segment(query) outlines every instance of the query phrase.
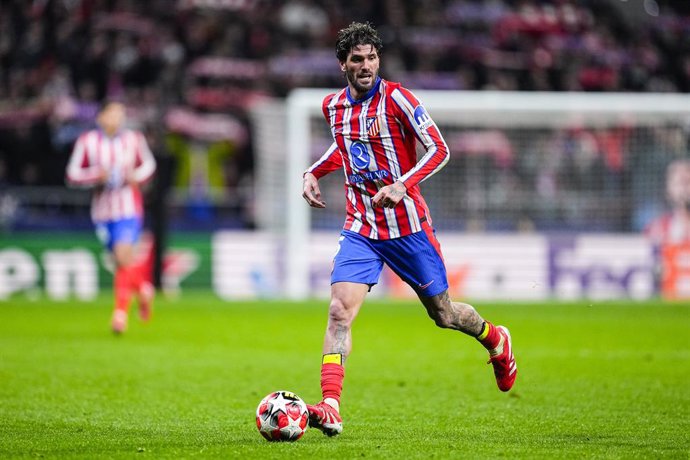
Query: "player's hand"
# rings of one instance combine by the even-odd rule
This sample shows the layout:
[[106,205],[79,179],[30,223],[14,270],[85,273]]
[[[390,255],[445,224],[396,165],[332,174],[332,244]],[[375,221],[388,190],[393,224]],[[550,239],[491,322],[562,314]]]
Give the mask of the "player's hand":
[[321,198],[321,194],[320,189],[318,184],[318,180],[313,174],[309,173],[305,173],[303,183],[303,197],[311,207],[318,208],[326,208],[326,203]]
[[405,195],[407,190],[404,184],[398,180],[395,183],[382,187],[372,199],[372,204],[377,207],[394,208],[402,199]]

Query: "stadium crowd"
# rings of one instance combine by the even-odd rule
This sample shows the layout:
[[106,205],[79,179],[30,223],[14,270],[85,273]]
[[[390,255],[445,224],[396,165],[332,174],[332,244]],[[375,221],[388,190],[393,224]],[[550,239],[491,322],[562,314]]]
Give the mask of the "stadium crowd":
[[[322,0],[155,0],[144,2],[132,0],[8,0],[0,3],[0,186],[33,185],[63,185],[66,160],[78,134],[92,126],[96,109],[105,98],[125,101],[138,127],[145,131],[156,154],[177,158],[176,186],[192,189],[199,186],[220,191],[232,204],[244,201],[241,192],[253,177],[252,135],[248,114],[252,106],[266,97],[283,97],[294,87],[340,87],[343,83],[331,45],[338,30],[354,20],[369,21],[378,27],[384,39],[385,78],[419,89],[492,89],[496,90],[690,92],[690,5],[687,1],[631,2],[620,0],[386,0],[382,2]],[[194,154],[207,149],[219,172],[200,179],[193,172]]]

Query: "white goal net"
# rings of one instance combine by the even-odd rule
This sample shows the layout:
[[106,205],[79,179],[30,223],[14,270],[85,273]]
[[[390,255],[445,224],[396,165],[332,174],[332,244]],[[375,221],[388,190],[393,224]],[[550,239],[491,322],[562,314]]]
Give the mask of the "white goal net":
[[[650,219],[665,209],[664,172],[669,162],[678,158],[687,158],[690,122],[690,96],[674,94],[466,92],[415,91],[442,132],[451,152],[451,159],[444,169],[421,185],[436,227],[440,232],[533,234],[538,233],[639,233]],[[284,250],[284,293],[292,298],[303,298],[313,294],[310,287],[310,239],[320,232],[336,235],[344,220],[343,174],[336,171],[319,182],[328,206],[325,210],[311,210],[301,198],[302,171],[321,155],[333,140],[321,113],[321,100],[331,89],[297,89],[285,101],[277,101],[258,107],[253,114],[257,159],[257,188],[256,219],[262,229],[271,231]]]

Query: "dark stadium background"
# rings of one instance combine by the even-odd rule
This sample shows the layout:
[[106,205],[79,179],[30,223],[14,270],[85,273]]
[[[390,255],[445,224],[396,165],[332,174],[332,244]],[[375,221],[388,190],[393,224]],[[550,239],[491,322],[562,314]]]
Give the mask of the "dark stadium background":
[[[110,97],[126,102],[131,123],[145,132],[160,165],[156,182],[147,195],[147,226],[157,236],[156,279],[161,274],[161,250],[178,240],[222,229],[257,229],[255,128],[248,115],[254,106],[270,98],[284,99],[295,87],[339,87],[344,84],[332,51],[336,32],[351,21],[369,21],[378,27],[384,40],[382,76],[416,89],[582,92],[642,92],[687,93],[690,89],[690,5],[687,1],[637,0],[449,0],[423,1],[405,0],[367,1],[157,0],[142,2],[131,0],[7,0],[0,2],[0,245],[5,248],[13,241],[40,241],[47,232],[83,231],[87,242],[93,243],[85,193],[64,187],[64,168],[77,135],[91,126],[98,104]],[[640,224],[629,209],[600,229],[621,232],[639,232]],[[606,163],[580,186],[588,187],[606,180],[610,164]],[[193,164],[202,151],[209,166],[205,177],[196,177]],[[572,221],[548,221],[548,231],[572,230]],[[638,194],[631,176],[620,180],[621,193]],[[655,199],[657,208],[663,207],[663,187],[642,191]],[[663,165],[643,165],[646,175],[660,175]],[[208,266],[208,248],[201,250],[199,266]],[[683,156],[687,157],[688,130],[683,128]],[[211,119],[220,123],[222,131],[209,133]]]

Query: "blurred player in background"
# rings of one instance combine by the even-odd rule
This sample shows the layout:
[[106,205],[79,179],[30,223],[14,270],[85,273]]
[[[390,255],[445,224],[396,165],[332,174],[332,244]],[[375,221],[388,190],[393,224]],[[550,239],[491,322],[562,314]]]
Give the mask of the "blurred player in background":
[[658,287],[663,298],[668,299],[690,299],[690,159],[674,160],[668,165],[666,175],[666,192],[671,210],[650,223],[645,230],[646,235],[654,245],[658,259]]
[[67,167],[66,178],[69,185],[93,188],[91,215],[98,237],[111,254],[115,265],[114,284],[115,304],[111,323],[113,332],[120,334],[127,329],[129,307],[133,293],[138,296],[140,318],[145,321],[150,319],[153,299],[155,291],[150,281],[150,274],[145,272],[145,265],[139,264],[136,257],[136,246],[143,226],[143,199],[140,187],[153,177],[156,167],[154,158],[142,133],[124,128],[125,118],[125,106],[117,102],[107,102],[100,111],[97,120],[99,128],[86,132],[78,138]]
[[[309,408],[311,425],[332,436],[342,432],[342,420],[339,413],[345,361],[351,350],[351,326],[370,288],[377,283],[384,263],[413,288],[430,316],[439,327],[455,329],[476,338],[488,350],[498,386],[504,392],[513,386],[517,371],[508,330],[484,320],[471,305],[450,301],[446,271],[427,206],[417,185],[440,170],[449,160],[449,149],[437,127],[414,94],[400,85],[381,79],[379,75],[381,39],[369,24],[353,23],[338,33],[336,54],[348,87],[325,98],[322,107],[335,141],[322,157],[304,172],[303,196],[312,208],[325,208],[317,180],[334,170],[344,168],[347,200],[346,218],[331,276],[331,298],[323,351],[321,378],[323,401]],[[427,152],[417,162],[416,145],[418,140]]]
[[690,242],[690,159],[672,161],[667,168],[666,179],[666,192],[668,200],[671,206],[671,211],[654,220],[644,231],[654,243],[659,245],[668,244],[676,244],[684,242]]

